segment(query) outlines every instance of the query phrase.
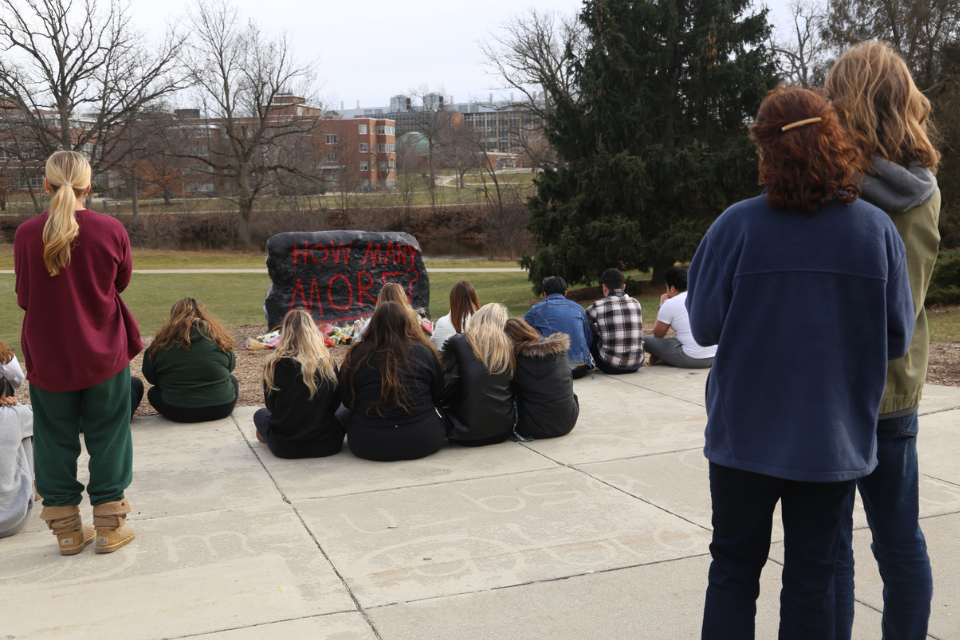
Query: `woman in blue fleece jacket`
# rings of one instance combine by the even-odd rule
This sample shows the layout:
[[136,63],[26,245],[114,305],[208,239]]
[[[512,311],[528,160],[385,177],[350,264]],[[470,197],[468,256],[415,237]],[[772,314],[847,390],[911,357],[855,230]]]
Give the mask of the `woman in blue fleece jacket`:
[[764,195],[731,206],[713,223],[690,265],[687,304],[693,337],[700,345],[719,345],[707,384],[706,456],[709,463],[714,530],[702,638],[752,638],[760,573],[768,555],[773,511],[781,501],[785,540],[780,640],[834,637],[834,599],[832,588],[844,502],[856,478],[869,474],[876,465],[876,423],[886,378],[886,361],[905,354],[915,324],[903,243],[888,215],[860,199],[855,171],[859,153],[845,142],[835,110],[822,98],[807,90],[781,87],[767,94],[750,133],[760,151],[760,183],[768,188]]

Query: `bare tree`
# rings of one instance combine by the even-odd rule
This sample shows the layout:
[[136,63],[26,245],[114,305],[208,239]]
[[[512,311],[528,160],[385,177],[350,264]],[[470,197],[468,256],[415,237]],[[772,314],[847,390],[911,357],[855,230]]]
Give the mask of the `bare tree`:
[[[204,153],[180,153],[181,157],[189,159],[212,175],[229,178],[235,185],[235,191],[226,195],[239,209],[241,243],[250,244],[250,215],[257,198],[274,186],[281,176],[293,174],[308,180],[322,181],[318,167],[299,166],[283,153],[285,143],[290,137],[313,135],[322,119],[322,108],[314,106],[318,101],[314,62],[302,62],[295,57],[287,34],[272,39],[266,36],[255,22],[242,23],[236,9],[223,0],[201,0],[188,17],[192,32],[183,60],[195,89],[195,97],[205,120],[215,124],[219,135]],[[295,95],[304,100],[302,107],[276,101],[282,95]]]
[[444,101],[444,89],[430,90],[427,86],[423,85],[408,92],[411,102],[408,110],[411,116],[412,125],[416,132],[421,134],[427,143],[427,165],[429,173],[428,185],[431,195],[432,202],[436,204],[437,198],[436,179],[437,161],[441,146],[448,135],[451,126],[462,120],[462,115],[454,111],[447,110]]
[[826,7],[821,0],[792,0],[788,6],[790,21],[786,26],[776,27],[771,35],[769,43],[771,50],[777,55],[780,72],[784,77],[805,88],[820,85],[825,77],[825,62],[830,47],[821,35],[826,25]]
[[584,27],[575,15],[566,15],[550,10],[542,12],[532,8],[501,25],[501,30],[478,43],[489,75],[498,78],[498,89],[510,91],[511,100],[486,105],[499,110],[517,114],[507,122],[507,135],[536,165],[556,160],[543,137],[543,126],[557,99],[574,97],[577,91],[571,61],[582,58],[587,45]]
[[117,152],[125,128],[137,119],[147,105],[183,86],[177,62],[184,38],[171,28],[160,43],[150,43],[131,25],[129,5],[125,0],[85,0],[81,3],[70,0],[0,0],[0,46],[5,54],[0,60],[0,100],[5,108],[0,111],[0,134],[18,152],[23,167],[60,149],[78,150],[90,159],[95,178],[119,162],[123,154]]
[[828,16],[824,23],[823,34],[825,40],[838,52],[848,46],[870,39],[887,40],[903,56],[921,90],[928,90],[938,83],[942,75],[946,51],[953,48],[960,37],[960,2],[952,0],[828,0]]

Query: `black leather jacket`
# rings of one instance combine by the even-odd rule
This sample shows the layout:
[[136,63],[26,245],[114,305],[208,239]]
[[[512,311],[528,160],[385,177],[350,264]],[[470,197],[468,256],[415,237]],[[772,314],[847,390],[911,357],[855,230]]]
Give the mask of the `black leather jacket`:
[[578,399],[573,390],[572,376],[568,361],[569,337],[563,333],[554,333],[548,337],[524,344],[517,350],[517,365],[514,377],[514,386],[517,392],[518,421],[516,431],[521,435],[538,439],[567,435],[575,426],[579,412]]
[[445,388],[443,405],[447,418],[447,435],[452,440],[474,440],[490,438],[513,431],[515,417],[510,371],[496,375],[489,374],[484,363],[476,358],[465,337],[458,333],[448,339],[441,354],[445,375]]

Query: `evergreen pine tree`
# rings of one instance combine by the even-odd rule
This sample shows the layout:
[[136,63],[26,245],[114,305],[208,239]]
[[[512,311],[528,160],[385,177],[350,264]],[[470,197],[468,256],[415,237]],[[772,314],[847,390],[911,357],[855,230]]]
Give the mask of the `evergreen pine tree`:
[[759,193],[755,152],[746,130],[766,92],[777,84],[774,61],[765,46],[769,33],[766,10],[747,15],[751,0],[586,0],[579,18],[589,35],[590,46],[582,60],[567,54],[574,71],[578,90],[571,98],[546,86],[555,106],[547,118],[546,133],[562,162],[557,170],[546,168],[536,179],[537,194],[530,199],[531,229],[536,239],[535,253],[521,258],[537,291],[547,275],[562,275],[570,284],[593,284],[606,267],[653,269],[655,279],[676,260],[689,260],[711,221],[732,203]]

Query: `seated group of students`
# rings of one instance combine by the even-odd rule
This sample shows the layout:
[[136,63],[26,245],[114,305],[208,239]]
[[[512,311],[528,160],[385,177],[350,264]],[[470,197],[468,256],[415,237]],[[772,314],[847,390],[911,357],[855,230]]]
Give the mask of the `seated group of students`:
[[348,351],[341,366],[337,367],[309,313],[293,308],[284,318],[280,341],[264,367],[265,409],[258,410],[254,417],[258,437],[279,458],[327,457],[340,451],[346,434],[351,451],[360,458],[379,461],[419,459],[438,451],[446,439],[465,446],[480,446],[502,442],[515,434],[520,439],[560,437],[574,429],[580,410],[567,360],[569,337],[559,333],[542,337],[522,320],[508,317],[507,308],[494,302],[481,307],[473,286],[462,280],[451,290],[452,312],[439,321],[432,340],[442,341],[438,350],[422,329],[402,287],[389,282],[380,290],[376,310]]
[[[694,340],[686,308],[687,284],[686,269],[671,266],[664,274],[667,292],[662,295],[652,336],[643,337],[642,309],[640,302],[625,293],[625,279],[621,272],[613,268],[608,269],[600,276],[604,296],[584,310],[579,304],[567,298],[567,286],[562,277],[554,276],[545,278],[541,286],[546,299],[533,307],[525,314],[525,321],[543,336],[560,331],[570,337],[568,360],[575,379],[581,378],[595,367],[607,374],[616,375],[637,372],[643,364],[645,354],[650,354],[650,365],[661,363],[680,368],[706,368],[712,365],[717,346],[702,346]],[[676,337],[669,338],[665,335],[672,329]]]

